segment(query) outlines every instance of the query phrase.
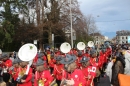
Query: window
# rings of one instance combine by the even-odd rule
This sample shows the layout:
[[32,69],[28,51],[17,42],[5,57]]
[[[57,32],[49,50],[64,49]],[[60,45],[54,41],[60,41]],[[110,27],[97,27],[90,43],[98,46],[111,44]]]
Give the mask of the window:
[[128,37],[125,38],[128,39]]
[[124,39],[124,37],[121,38]]
[[128,43],[128,41],[125,42]]

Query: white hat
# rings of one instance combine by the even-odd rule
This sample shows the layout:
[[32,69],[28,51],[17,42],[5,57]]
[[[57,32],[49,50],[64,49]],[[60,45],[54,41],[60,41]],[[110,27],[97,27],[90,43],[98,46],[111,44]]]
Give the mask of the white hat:
[[0,48],[0,54],[2,54],[2,50]]

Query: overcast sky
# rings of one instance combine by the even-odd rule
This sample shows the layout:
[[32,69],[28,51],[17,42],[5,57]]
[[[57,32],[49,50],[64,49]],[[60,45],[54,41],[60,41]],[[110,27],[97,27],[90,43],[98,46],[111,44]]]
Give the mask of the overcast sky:
[[98,28],[101,32],[104,35],[109,37],[110,38],[114,38],[112,37],[116,36],[116,31],[119,30],[130,30],[130,0],[78,0],[80,7],[81,10],[84,15],[86,15],[86,16],[91,14],[95,19],[96,23],[96,24]]

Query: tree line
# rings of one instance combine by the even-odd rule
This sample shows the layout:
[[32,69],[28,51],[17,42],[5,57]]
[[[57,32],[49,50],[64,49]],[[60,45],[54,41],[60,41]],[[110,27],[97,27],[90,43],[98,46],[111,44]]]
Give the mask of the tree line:
[[65,32],[68,30],[70,30],[70,8],[71,6],[72,14],[72,24],[73,28],[76,32],[76,40],[74,40],[75,45],[78,41],[82,41],[86,43],[90,40],[92,40],[92,38],[89,34],[93,33],[98,32],[98,30],[95,24],[94,17],[93,19],[92,15],[85,16],[81,11],[79,7],[79,4],[77,0],[71,0],[72,1],[70,5],[70,0],[1,0],[0,1],[0,48],[3,49],[5,51],[10,51],[14,50],[17,51],[23,44],[28,43],[33,43],[34,39],[38,41],[38,48],[44,49],[43,48],[43,44],[47,44],[53,47],[52,44],[52,34],[54,34],[54,42],[57,43],[69,42],[70,44],[70,36],[68,37]]

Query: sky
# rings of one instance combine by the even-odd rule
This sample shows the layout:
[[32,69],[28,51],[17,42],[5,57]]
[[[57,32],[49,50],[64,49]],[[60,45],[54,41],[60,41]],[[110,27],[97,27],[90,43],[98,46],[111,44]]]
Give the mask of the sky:
[[80,7],[81,12],[86,16],[88,15],[92,15],[94,17],[97,28],[99,29],[102,34],[103,35],[109,37],[110,39],[116,36],[116,31],[121,30],[130,30],[130,0],[78,0]]

